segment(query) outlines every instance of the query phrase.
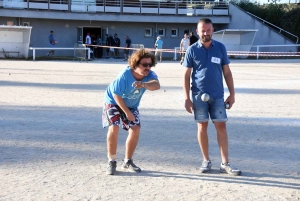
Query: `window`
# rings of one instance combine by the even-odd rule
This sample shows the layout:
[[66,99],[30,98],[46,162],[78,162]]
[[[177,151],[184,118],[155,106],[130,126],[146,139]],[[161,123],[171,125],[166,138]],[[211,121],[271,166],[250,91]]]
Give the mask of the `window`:
[[145,37],[152,37],[152,28],[145,28]]
[[171,28],[171,37],[178,37],[178,29],[173,28],[172,30]]
[[158,29],[158,36],[165,37],[165,29]]

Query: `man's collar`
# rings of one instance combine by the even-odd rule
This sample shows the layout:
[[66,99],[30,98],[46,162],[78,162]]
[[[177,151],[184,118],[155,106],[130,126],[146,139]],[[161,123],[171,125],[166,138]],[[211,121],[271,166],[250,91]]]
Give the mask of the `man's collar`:
[[[198,41],[199,46],[202,47],[203,46],[200,39]],[[214,46],[215,46],[215,41],[212,39],[211,39],[212,41],[211,45]]]

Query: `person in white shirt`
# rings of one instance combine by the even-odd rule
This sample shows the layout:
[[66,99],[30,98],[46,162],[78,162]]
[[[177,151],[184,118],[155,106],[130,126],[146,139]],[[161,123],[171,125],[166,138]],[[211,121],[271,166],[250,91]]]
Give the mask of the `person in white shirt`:
[[182,64],[184,60],[185,54],[186,51],[189,46],[190,42],[189,37],[188,39],[188,34],[186,33],[185,32],[184,37],[181,41],[180,43],[181,59],[180,64]]
[[87,33],[86,40],[85,39],[85,44],[91,45],[92,42],[91,41],[90,33]]
[[92,46],[90,46],[92,43],[91,36],[90,38],[90,33],[87,33],[85,43],[90,50],[90,55],[95,56],[91,54],[93,54]]

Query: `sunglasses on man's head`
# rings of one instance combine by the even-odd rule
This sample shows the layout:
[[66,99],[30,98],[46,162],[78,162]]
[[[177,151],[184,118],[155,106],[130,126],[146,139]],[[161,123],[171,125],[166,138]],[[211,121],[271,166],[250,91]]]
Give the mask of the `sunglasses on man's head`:
[[152,63],[139,63],[144,67],[151,67],[149,68],[153,67],[153,64]]

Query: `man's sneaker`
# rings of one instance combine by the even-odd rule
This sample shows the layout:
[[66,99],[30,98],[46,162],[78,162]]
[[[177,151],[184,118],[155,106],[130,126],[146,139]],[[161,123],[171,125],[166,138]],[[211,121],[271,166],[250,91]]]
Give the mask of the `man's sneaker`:
[[205,159],[202,163],[201,168],[200,166],[200,171],[201,173],[205,173],[210,172],[212,165],[210,160],[206,161]]
[[116,172],[117,162],[115,161],[109,161],[108,164],[106,171],[106,174],[110,175],[114,175]]
[[123,161],[122,169],[124,169],[131,172],[141,172],[141,169],[137,166],[134,164],[132,159],[131,159],[127,161],[129,162],[126,163]]
[[221,163],[220,172],[223,173],[227,173],[231,175],[237,176],[242,174],[242,172],[236,168],[235,168],[229,165],[231,164],[227,163],[224,163],[226,164]]

